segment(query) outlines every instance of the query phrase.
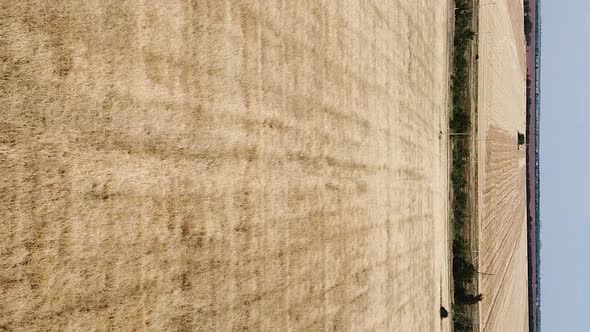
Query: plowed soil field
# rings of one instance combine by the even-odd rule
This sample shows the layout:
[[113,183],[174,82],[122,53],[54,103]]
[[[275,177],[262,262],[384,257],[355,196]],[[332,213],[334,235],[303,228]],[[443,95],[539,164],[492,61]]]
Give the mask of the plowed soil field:
[[523,29],[523,4],[517,1],[498,0],[491,4],[481,4],[479,16],[479,50],[478,137],[479,233],[479,270],[484,273],[479,274],[480,292],[485,296],[479,307],[480,331],[528,331],[526,204],[526,165],[525,146],[517,147],[517,132],[525,133],[525,43]]

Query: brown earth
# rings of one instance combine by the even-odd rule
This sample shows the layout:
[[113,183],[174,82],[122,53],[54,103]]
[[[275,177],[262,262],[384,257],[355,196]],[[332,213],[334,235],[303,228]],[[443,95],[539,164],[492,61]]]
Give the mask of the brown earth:
[[57,1],[5,1],[0,4],[0,217],[0,330],[56,331],[328,330],[448,331],[449,321],[439,319],[439,305],[449,306],[447,140],[438,133],[447,127],[448,2],[427,0],[369,1]]
[[540,40],[537,40],[537,21],[537,12],[539,4],[538,0],[529,0],[529,16],[533,26],[529,37],[530,42],[527,48],[527,76],[530,81],[529,101],[527,107],[527,134],[528,138],[527,151],[527,195],[528,201],[527,212],[527,216],[529,276],[529,321],[531,331],[536,332],[541,328],[538,325],[540,317],[539,299],[537,297],[540,286],[537,282],[539,281],[539,250],[538,246],[540,243],[537,215],[538,217],[537,205],[539,195],[537,185],[539,174],[539,165],[537,144],[539,135],[537,126],[539,121],[536,114],[538,110],[537,101],[537,90],[539,82],[536,71],[538,55],[537,50],[540,46]]
[[527,277],[526,196],[525,147],[517,147],[517,132],[525,133],[525,47],[522,2],[497,0],[492,4],[480,6],[479,24],[478,139],[478,163],[479,267],[479,290],[485,296],[479,307],[479,329],[483,331],[528,331]]

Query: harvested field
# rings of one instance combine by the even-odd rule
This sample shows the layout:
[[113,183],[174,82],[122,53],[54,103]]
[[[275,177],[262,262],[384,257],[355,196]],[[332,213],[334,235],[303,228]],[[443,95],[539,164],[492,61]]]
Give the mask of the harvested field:
[[0,330],[78,331],[309,330],[366,330],[433,331],[449,329],[449,320],[439,319],[440,304],[449,308],[448,225],[448,140],[438,134],[447,127],[448,2],[427,0],[367,1],[34,1],[7,0],[0,3],[0,238]]
[[479,65],[478,128],[478,176],[479,270],[484,273],[479,275],[480,292],[485,296],[479,307],[480,331],[528,331],[526,203],[526,152],[524,146],[517,148],[517,132],[525,133],[525,44],[522,19],[523,11],[521,2],[498,0],[493,4],[481,6],[480,13]]

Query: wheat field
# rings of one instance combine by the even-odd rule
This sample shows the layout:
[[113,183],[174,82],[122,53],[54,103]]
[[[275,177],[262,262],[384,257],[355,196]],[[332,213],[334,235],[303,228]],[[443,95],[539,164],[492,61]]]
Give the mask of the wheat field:
[[480,291],[485,297],[479,306],[479,331],[528,331],[527,249],[526,210],[526,155],[525,146],[517,147],[517,132],[525,133],[525,99],[526,67],[522,1],[497,0],[492,4],[480,7],[479,20],[478,134],[478,164],[479,266],[479,279]]
[[438,135],[447,125],[449,2],[428,0],[266,1],[247,0],[171,1],[128,0],[83,1],[7,0],[0,2],[0,264],[0,331],[189,331],[268,330],[349,331],[359,330],[422,331],[449,330],[449,321],[439,319],[439,305],[449,307],[448,226],[448,140]]

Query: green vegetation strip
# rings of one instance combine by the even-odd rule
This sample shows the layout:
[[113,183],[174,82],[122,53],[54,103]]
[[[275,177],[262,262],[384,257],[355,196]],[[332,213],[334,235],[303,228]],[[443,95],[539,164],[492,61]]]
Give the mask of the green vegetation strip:
[[[477,271],[471,261],[469,251],[469,245],[463,235],[469,220],[466,212],[469,207],[468,202],[468,180],[466,176],[467,167],[469,167],[469,136],[453,136],[453,148],[452,152],[453,164],[451,172],[451,178],[453,189],[452,213],[453,226],[452,259],[454,288],[453,321],[454,331],[469,331],[473,329],[473,315],[469,312],[470,306],[482,300],[482,295],[470,293],[469,289],[477,275]],[[470,29],[473,16],[470,0],[455,0],[455,21],[453,67],[451,82],[452,106],[450,129],[451,133],[468,133],[471,128],[471,123],[468,96],[469,60],[468,47],[476,34]]]

